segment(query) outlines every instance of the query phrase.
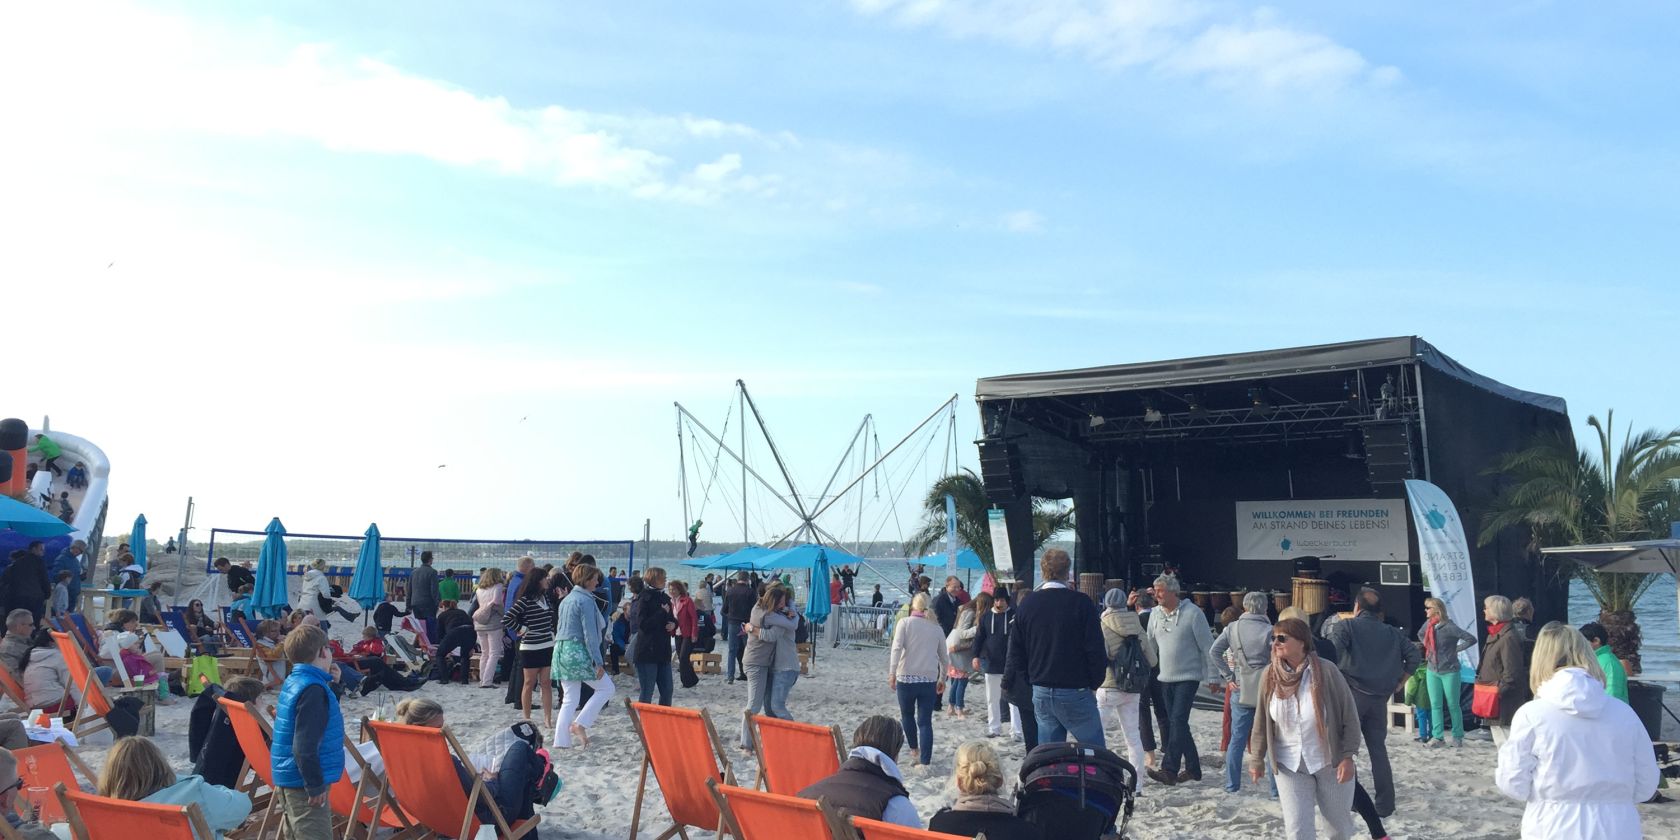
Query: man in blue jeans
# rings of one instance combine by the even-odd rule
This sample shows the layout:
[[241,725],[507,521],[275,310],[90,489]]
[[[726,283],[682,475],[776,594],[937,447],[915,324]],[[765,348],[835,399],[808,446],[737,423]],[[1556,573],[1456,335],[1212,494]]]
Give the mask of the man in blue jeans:
[[749,620],[758,595],[748,581],[748,575],[745,571],[737,572],[734,582],[722,595],[722,609],[728,646],[726,673],[726,682],[733,683],[738,673],[744,678],[745,672],[740,663],[745,651],[746,641],[741,629]]
[[1107,671],[1106,649],[1095,604],[1089,597],[1068,586],[1072,558],[1062,549],[1048,549],[1039,560],[1044,583],[1029,596],[1021,599],[1016,609],[1016,623],[1009,641],[1005,679],[1010,682],[1023,672],[1032,688],[1033,709],[1041,743],[1064,741],[1071,737],[1080,743],[1106,746],[1095,694]]
[[1200,684],[1215,682],[1209,654],[1213,641],[1206,617],[1200,608],[1179,598],[1180,583],[1173,575],[1162,575],[1153,582],[1157,604],[1146,626],[1146,634],[1158,649],[1159,681],[1167,705],[1169,722],[1162,767],[1147,770],[1150,778],[1167,785],[1200,780],[1202,775],[1198,752],[1188,725],[1190,712]]

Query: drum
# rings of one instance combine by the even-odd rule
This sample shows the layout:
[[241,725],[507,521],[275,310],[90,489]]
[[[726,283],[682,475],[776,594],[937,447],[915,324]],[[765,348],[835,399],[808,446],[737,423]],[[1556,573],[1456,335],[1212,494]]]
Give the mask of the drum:
[[1294,595],[1294,604],[1306,614],[1314,615],[1326,612],[1328,608],[1328,583],[1325,579],[1295,577],[1293,581]]
[[1231,603],[1239,608],[1239,610],[1243,609],[1243,599],[1248,592],[1244,590],[1234,590],[1230,594]]
[[1100,605],[1103,592],[1104,575],[1100,573],[1079,573],[1078,578],[1078,589]]
[[1211,593],[1207,591],[1194,591],[1192,594],[1192,599],[1195,604],[1205,612],[1209,609],[1211,602]]
[[[1230,594],[1224,591],[1216,591],[1211,593],[1211,603],[1212,609],[1216,614],[1221,612],[1226,608],[1232,605],[1232,600]],[[1240,610],[1240,597],[1237,603]]]
[[1272,595],[1274,609],[1279,612],[1290,607],[1292,602],[1291,595],[1280,592],[1273,592]]

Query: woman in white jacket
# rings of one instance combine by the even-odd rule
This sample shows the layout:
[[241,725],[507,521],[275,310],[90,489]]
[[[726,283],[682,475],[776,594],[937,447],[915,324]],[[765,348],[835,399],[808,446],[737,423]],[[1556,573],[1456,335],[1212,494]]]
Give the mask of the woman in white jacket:
[[1522,837],[1585,840],[1642,837],[1638,804],[1655,794],[1659,774],[1648,734],[1629,705],[1606,694],[1602,673],[1590,644],[1574,628],[1552,621],[1539,632],[1531,658],[1530,683],[1535,698],[1516,711],[1507,740],[1499,749],[1496,784],[1509,797],[1527,802],[1522,824]]
[[325,559],[318,559],[313,560],[303,574],[299,592],[297,609],[315,615],[321,621],[324,630],[330,613],[335,612],[349,620],[359,617],[360,613],[346,610],[333,598],[325,572],[327,565]]

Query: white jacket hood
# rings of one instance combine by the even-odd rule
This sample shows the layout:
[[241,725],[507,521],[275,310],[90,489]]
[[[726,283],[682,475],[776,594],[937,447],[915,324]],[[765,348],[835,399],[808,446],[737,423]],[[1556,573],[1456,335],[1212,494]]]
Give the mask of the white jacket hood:
[[903,782],[902,772],[896,763],[879,750],[873,747],[856,747],[850,751],[848,758],[859,758],[870,762],[876,765],[893,778]]
[[1565,713],[1584,718],[1598,718],[1602,716],[1607,702],[1611,700],[1603,684],[1579,668],[1565,668],[1553,674],[1538,690],[1537,699],[1556,707]]

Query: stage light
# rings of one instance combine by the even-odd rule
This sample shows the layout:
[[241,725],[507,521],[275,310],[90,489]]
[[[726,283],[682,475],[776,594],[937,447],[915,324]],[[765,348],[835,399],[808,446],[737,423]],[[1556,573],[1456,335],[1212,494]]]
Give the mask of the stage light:
[[1089,418],[1089,426],[1094,429],[1106,424],[1106,418],[1097,414],[1092,414]]
[[1360,397],[1357,386],[1352,378],[1344,380],[1344,392],[1345,398],[1348,402],[1355,403],[1359,402]]
[[1188,406],[1188,414],[1193,419],[1200,419],[1205,417],[1207,413],[1198,396],[1193,394],[1184,394],[1184,400]]
[[1253,409],[1262,416],[1268,417],[1273,413],[1274,409],[1265,388],[1249,388],[1248,393]]
[[1155,406],[1153,399],[1149,398],[1145,398],[1142,402],[1144,410],[1143,414],[1143,418],[1146,423],[1160,423],[1163,419],[1163,415]]

